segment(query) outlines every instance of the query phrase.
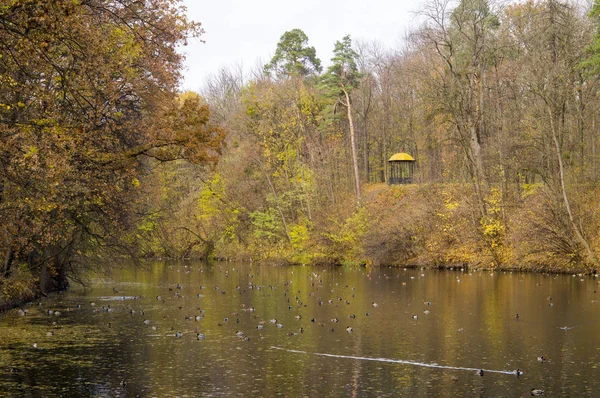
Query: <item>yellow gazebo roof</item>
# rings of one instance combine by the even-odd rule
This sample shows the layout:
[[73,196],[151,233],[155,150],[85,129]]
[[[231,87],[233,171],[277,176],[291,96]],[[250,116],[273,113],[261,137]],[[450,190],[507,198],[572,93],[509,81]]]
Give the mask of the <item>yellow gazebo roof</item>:
[[389,162],[396,161],[414,161],[414,158],[410,155],[406,153],[395,153],[389,160]]

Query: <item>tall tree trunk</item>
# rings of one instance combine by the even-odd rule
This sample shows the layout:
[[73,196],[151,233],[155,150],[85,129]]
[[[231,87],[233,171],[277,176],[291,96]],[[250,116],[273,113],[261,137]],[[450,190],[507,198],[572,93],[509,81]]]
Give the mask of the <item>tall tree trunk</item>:
[[358,204],[360,205],[361,201],[360,176],[359,175],[358,160],[356,148],[355,135],[353,120],[352,115],[352,110],[349,95],[346,89],[342,85],[342,90],[345,96],[346,100],[347,115],[349,124],[351,142],[352,156],[356,192]]
[[550,123],[550,128],[552,135],[552,139],[558,163],[558,174],[563,203],[568,214],[569,220],[574,232],[575,232],[577,238],[585,250],[591,263],[596,266],[598,262],[592,250],[575,220],[571,207],[567,192],[562,157],[562,152],[558,137],[558,134],[556,130],[556,124],[554,121],[554,116],[552,110],[549,109]]

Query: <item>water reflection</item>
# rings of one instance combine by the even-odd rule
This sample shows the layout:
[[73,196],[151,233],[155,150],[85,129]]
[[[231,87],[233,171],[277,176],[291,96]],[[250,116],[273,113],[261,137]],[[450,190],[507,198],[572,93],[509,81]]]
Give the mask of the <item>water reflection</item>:
[[[532,387],[544,389],[548,396],[592,395],[600,389],[596,368],[600,355],[594,339],[599,333],[597,278],[536,274],[302,267],[272,267],[230,263],[211,265],[192,263],[156,263],[145,269],[126,267],[96,281],[91,291],[75,290],[29,306],[25,317],[12,310],[0,319],[0,395],[33,397],[72,396],[326,396],[528,396]],[[512,373],[516,368],[524,372],[519,378]],[[476,369],[484,369],[484,376],[477,376]]]

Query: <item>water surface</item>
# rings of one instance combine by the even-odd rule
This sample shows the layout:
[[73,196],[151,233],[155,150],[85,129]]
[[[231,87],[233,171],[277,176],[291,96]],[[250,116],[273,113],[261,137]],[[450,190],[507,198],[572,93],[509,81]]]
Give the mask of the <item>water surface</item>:
[[[91,291],[78,288],[24,307],[28,315],[22,316],[15,310],[0,316],[0,396],[48,397],[59,396],[146,397],[249,396],[398,397],[450,396],[513,397],[530,396],[531,388],[545,389],[545,396],[599,396],[600,331],[598,278],[584,276],[508,273],[324,267],[277,267],[238,263],[152,263],[145,268],[124,267],[93,281]],[[515,368],[523,372],[519,378],[513,374]],[[197,333],[205,334],[205,339],[197,340]]]

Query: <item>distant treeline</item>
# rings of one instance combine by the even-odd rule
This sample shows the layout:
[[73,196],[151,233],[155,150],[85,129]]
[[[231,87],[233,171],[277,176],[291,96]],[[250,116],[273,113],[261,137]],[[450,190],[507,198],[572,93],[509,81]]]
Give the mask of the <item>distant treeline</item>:
[[[228,130],[227,146],[218,167],[211,173],[179,172],[186,165],[166,165],[155,173],[156,211],[144,226],[149,256],[207,256],[306,263],[473,264],[482,266],[596,270],[600,244],[597,191],[600,168],[597,122],[600,54],[599,3],[589,10],[577,4],[556,1],[514,2],[506,6],[482,0],[444,1],[428,1],[420,12],[422,26],[409,34],[402,48],[387,50],[376,43],[353,42],[348,35],[335,44],[331,66],[325,71],[305,33],[297,29],[283,33],[272,60],[249,79],[238,69],[225,69],[210,79],[201,94],[211,108],[213,120]],[[387,160],[396,152],[407,152],[417,160],[413,187],[389,190],[377,184],[388,180]],[[399,202],[389,201],[396,191]],[[159,213],[161,207],[176,210]],[[387,207],[379,205],[382,194]]]

